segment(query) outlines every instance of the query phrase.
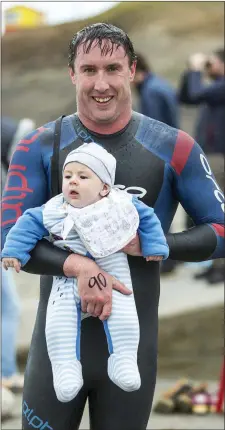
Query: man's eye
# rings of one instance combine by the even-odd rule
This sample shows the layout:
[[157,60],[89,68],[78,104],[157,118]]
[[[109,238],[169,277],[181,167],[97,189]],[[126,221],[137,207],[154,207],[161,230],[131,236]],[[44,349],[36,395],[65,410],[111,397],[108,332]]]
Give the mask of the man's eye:
[[108,67],[108,71],[112,72],[118,70],[118,67],[116,66],[112,66],[114,65]]
[[85,68],[84,71],[86,73],[94,73],[95,69],[94,71],[94,68],[92,68],[88,67],[90,68]]

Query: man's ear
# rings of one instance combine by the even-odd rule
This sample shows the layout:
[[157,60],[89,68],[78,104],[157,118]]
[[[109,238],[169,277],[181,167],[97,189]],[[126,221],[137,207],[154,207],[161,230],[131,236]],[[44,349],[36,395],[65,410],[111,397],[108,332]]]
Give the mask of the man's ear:
[[132,64],[130,68],[130,82],[133,82],[136,70],[137,61],[135,60]]
[[71,80],[74,86],[75,84],[76,86],[76,77],[75,73],[71,67],[69,67],[69,73]]
[[110,186],[106,184],[104,184],[102,190],[100,191],[100,195],[103,197],[107,196],[109,194],[110,190]]

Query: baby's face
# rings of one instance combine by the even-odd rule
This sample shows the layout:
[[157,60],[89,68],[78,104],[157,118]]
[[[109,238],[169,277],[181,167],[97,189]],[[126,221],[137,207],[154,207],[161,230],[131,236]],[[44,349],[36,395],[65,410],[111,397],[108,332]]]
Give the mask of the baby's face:
[[66,165],[63,174],[63,179],[62,190],[65,200],[73,206],[77,208],[82,208],[91,204],[95,203],[108,193],[109,187],[100,180],[100,179],[93,171],[83,164],[76,162],[71,162]]

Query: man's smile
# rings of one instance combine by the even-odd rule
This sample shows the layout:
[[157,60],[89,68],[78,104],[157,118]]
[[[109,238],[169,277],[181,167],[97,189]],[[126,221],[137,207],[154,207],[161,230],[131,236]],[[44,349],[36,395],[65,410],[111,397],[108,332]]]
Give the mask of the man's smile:
[[112,100],[114,96],[102,97],[96,97],[92,96],[93,100],[100,104],[106,104],[108,103]]

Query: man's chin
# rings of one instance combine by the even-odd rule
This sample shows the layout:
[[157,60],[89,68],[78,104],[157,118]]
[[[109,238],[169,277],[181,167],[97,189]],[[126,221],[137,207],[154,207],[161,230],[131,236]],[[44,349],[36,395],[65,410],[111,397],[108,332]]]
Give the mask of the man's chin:
[[98,123],[113,123],[117,117],[117,115],[115,113],[111,112],[102,112],[99,114],[97,114],[93,116],[94,121]]

